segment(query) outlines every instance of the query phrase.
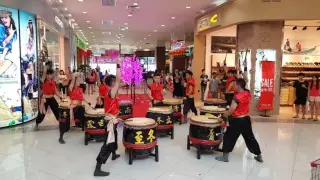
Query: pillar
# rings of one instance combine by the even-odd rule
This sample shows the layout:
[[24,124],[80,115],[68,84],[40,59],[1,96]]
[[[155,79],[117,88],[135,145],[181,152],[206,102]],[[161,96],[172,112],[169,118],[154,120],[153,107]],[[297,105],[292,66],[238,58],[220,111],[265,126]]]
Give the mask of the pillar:
[[206,55],[205,57],[206,45],[206,36],[204,35],[195,35],[194,38],[194,47],[193,51],[194,55],[193,60],[193,64],[192,69],[195,80],[196,85],[195,92],[195,99],[198,100],[200,99],[200,82],[201,70],[205,68],[205,63]]
[[258,100],[255,100],[254,95],[254,89],[255,77],[256,57],[257,49],[269,49],[276,50],[275,71],[274,101],[273,110],[271,114],[275,115],[279,115],[280,101],[280,83],[281,79],[282,57],[282,45],[284,32],[283,31],[284,25],[284,21],[272,21],[270,22],[259,22],[247,23],[238,25],[237,30],[237,51],[245,50],[247,49],[251,50],[251,70],[249,70],[251,77],[250,81],[251,101],[250,114],[255,115],[262,114],[262,112],[258,112]]
[[155,56],[157,65],[157,69],[160,70],[164,70],[165,68],[165,63],[166,59],[165,52],[166,48],[164,47],[156,47],[155,52]]

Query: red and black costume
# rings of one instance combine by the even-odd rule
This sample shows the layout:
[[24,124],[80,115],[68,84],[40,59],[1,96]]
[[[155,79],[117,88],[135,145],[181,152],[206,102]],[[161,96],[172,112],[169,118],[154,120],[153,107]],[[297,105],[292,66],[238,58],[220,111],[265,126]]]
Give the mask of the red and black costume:
[[103,84],[102,83],[99,87],[99,99],[101,100],[101,104],[96,104],[95,108],[104,108],[104,100],[107,88],[107,85]]
[[[116,127],[117,126],[115,123],[114,128],[114,130],[115,142],[107,144],[108,134],[110,132],[106,133],[106,135],[103,146],[102,146],[97,158],[96,159],[98,164],[105,164],[111,153],[112,153],[112,159],[116,159],[116,150],[118,149],[118,145],[117,141],[118,139],[117,137],[118,135]],[[105,113],[111,114],[116,116],[118,115],[120,110],[119,107],[119,100],[117,96],[113,98],[112,96],[111,98],[111,89],[110,87],[106,85],[104,100],[104,107]]]
[[[163,95],[162,90],[163,92],[163,86],[164,88],[163,84],[158,84],[154,83],[150,85],[150,89],[152,98],[153,98],[152,105],[155,106],[163,106],[164,104],[162,103],[163,99]],[[154,101],[157,101],[157,103],[154,103]]]
[[85,115],[84,117],[85,112],[85,108],[83,107],[82,102],[84,99],[83,93],[83,89],[80,87],[74,87],[72,91],[69,92],[70,97],[71,101],[78,101],[78,104],[75,105],[75,107],[73,107],[74,120],[77,127],[82,127],[82,129],[84,129]]
[[[190,110],[197,115],[197,110],[195,106],[194,100],[195,86],[195,82],[193,78],[187,81],[186,90],[185,89],[186,99],[184,101],[183,113],[184,115],[185,121],[187,116],[187,115]],[[192,86],[192,90],[190,90],[190,86]]]
[[232,116],[228,118],[229,120],[229,125],[225,134],[223,138],[223,152],[226,153],[232,152],[233,149],[239,136],[242,135],[245,141],[246,145],[250,152],[256,155],[260,155],[261,151],[258,143],[253,133],[251,121],[249,114],[249,109],[251,97],[250,92],[246,90],[238,93],[234,96],[233,101],[238,104],[236,108],[232,114]]
[[[46,79],[44,83],[41,85],[43,93],[42,97],[44,98],[45,100],[44,104],[46,113],[49,106],[50,106],[51,109],[57,121],[59,117],[59,106],[57,102],[54,97],[54,96],[56,93],[56,82],[53,80],[48,80]],[[44,120],[45,116],[46,115],[41,112],[40,112],[37,119],[36,118],[36,123],[37,125],[41,123]],[[42,100],[42,98],[41,97],[41,102]]]
[[230,76],[232,77],[228,77],[226,84],[226,88],[225,99],[227,101],[227,105],[229,105],[230,106],[234,96],[234,87],[232,87],[229,89],[230,84],[236,80],[234,76]]

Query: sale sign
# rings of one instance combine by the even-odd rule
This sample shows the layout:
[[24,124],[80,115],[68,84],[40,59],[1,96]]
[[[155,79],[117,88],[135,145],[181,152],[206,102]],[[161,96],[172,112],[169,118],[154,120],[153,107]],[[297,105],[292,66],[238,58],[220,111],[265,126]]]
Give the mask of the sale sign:
[[262,71],[261,90],[261,94],[259,104],[258,110],[272,110],[273,108],[274,87],[274,78],[275,62],[273,61],[262,61],[261,63]]

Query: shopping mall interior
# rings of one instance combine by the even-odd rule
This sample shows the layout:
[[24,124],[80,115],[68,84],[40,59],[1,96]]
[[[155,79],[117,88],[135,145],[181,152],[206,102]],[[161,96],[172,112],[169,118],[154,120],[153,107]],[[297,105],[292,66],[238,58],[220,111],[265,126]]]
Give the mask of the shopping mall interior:
[[318,9],[320,1],[312,0],[173,0],[0,0],[0,180],[9,180],[209,180],[320,180],[320,175],[320,97],[320,14]]

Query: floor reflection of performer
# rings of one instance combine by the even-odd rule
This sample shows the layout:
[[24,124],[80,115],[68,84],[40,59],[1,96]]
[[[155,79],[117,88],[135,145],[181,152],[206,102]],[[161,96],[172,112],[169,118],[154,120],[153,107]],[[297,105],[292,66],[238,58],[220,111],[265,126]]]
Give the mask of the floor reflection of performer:
[[[114,160],[120,157],[121,156],[116,154],[116,150],[118,149],[117,138],[116,121],[112,121],[108,123],[114,123],[112,124],[108,124],[108,126],[113,124],[114,128],[110,132],[109,127],[105,138],[103,146],[102,146],[97,158],[97,162],[96,167],[94,172],[94,176],[107,176],[111,174],[109,172],[105,172],[101,170],[101,165],[106,163],[106,162],[109,157],[111,153],[112,155],[112,160]],[[116,76],[112,75],[107,76],[105,80],[106,84],[106,89],[104,99],[104,107],[105,113],[111,114],[117,116],[119,113],[119,100],[117,96],[117,93],[119,89],[121,76],[120,75],[120,59],[118,59],[117,63],[117,67]],[[113,138],[108,138],[108,136],[114,136],[114,143],[112,140]]]
[[216,160],[225,162],[229,161],[228,155],[233,149],[239,136],[242,135],[245,141],[246,145],[250,152],[256,155],[254,158],[259,162],[263,162],[259,145],[253,133],[251,121],[249,114],[249,108],[250,104],[251,96],[249,91],[244,88],[246,84],[244,79],[237,79],[234,85],[234,89],[236,93],[234,97],[230,108],[222,117],[225,121],[228,120],[229,122],[229,126],[223,138],[223,156],[219,157],[216,157]]
[[163,101],[163,88],[164,90],[163,84],[160,84],[160,74],[155,74],[153,78],[154,78],[154,83],[149,86],[150,88],[149,97],[152,103],[152,106],[162,106],[164,105],[162,101]]

